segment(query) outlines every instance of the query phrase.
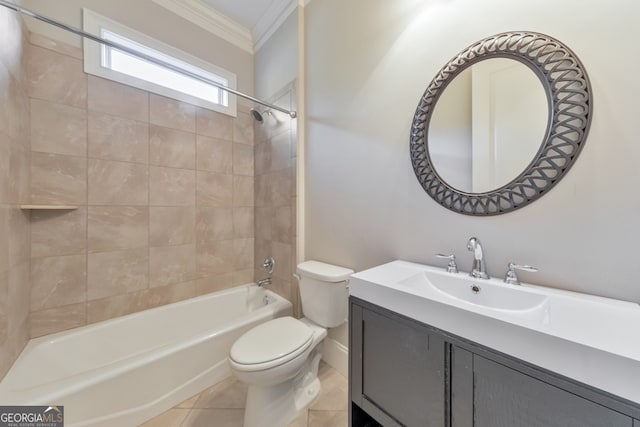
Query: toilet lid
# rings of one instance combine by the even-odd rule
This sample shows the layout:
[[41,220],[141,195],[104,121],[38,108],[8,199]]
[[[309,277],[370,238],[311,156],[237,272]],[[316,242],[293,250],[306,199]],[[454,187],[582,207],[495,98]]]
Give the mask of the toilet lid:
[[246,365],[261,364],[282,358],[293,353],[299,353],[305,350],[311,343],[313,336],[313,332],[307,325],[292,317],[287,316],[271,320],[255,327],[244,334],[233,345],[230,352],[231,359],[236,363]]

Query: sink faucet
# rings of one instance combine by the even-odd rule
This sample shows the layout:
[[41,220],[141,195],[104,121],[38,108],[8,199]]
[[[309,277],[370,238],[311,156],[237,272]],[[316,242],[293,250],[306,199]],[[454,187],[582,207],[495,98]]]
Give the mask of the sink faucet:
[[480,241],[475,237],[471,237],[468,242],[467,247],[468,250],[473,252],[473,259],[472,270],[470,274],[473,278],[489,279],[490,277],[486,272],[485,262],[483,249]]

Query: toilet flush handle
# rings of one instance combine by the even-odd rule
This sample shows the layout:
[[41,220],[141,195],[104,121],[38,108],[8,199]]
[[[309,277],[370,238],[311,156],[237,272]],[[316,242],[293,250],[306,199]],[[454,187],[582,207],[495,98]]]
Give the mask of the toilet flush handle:
[[[296,273],[293,273],[293,277],[297,280],[300,281],[301,279],[300,275]],[[345,286],[345,288],[349,289],[350,285],[349,284],[349,279],[345,279],[347,280],[344,280]]]

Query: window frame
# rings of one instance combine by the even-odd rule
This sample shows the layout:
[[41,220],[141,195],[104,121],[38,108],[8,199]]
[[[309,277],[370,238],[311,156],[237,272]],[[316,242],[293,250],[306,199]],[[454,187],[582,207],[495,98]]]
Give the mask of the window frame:
[[[232,89],[236,89],[236,75],[224,69],[123,25],[88,9],[83,8],[83,30],[102,38],[103,30],[129,40],[133,43],[158,52],[161,56],[167,56],[184,63],[195,68],[192,72],[212,74],[211,80],[222,79],[228,81],[227,86]],[[111,48],[94,41],[85,38],[83,43],[84,51],[84,69],[86,73],[114,81],[160,95],[226,114],[235,117],[237,113],[237,98],[226,91],[221,98],[226,99],[228,105],[219,104],[199,98],[169,87],[161,85],[127,74],[107,68],[103,64],[103,54]]]

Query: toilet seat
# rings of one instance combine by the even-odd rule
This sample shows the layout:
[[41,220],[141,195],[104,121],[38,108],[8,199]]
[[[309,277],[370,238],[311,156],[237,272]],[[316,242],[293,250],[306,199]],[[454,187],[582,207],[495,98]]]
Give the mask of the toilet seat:
[[240,337],[232,346],[229,359],[235,369],[242,371],[255,371],[267,369],[286,363],[306,351],[311,345],[313,341],[313,330],[304,323],[292,317],[287,316],[271,320],[253,328]]

